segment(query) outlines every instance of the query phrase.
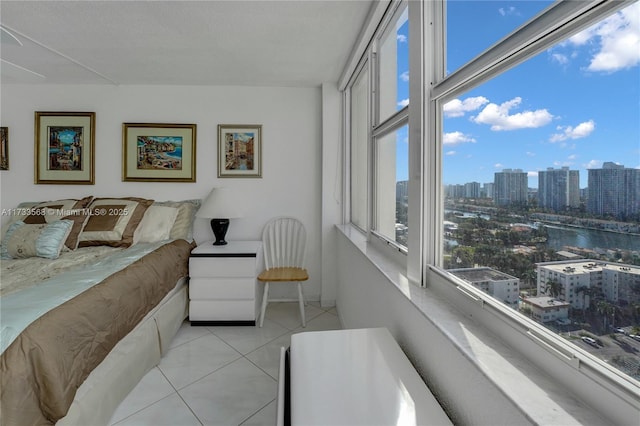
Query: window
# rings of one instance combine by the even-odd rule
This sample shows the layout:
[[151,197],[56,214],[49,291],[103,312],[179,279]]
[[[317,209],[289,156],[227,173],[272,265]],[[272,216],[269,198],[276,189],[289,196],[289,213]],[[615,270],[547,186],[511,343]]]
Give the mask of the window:
[[351,88],[351,104],[350,113],[351,121],[350,130],[351,142],[350,159],[351,169],[350,178],[351,222],[362,229],[367,229],[368,205],[368,190],[367,186],[368,172],[369,118],[369,73],[366,61]]
[[398,111],[409,104],[409,68],[408,55],[409,51],[408,28],[408,8],[406,4],[402,4],[397,10],[394,16],[390,21],[386,30],[380,39],[378,57],[379,74],[378,123],[383,122]]
[[402,253],[406,253],[408,237],[408,208],[409,202],[408,183],[409,169],[408,120],[409,88],[409,40],[408,5],[404,0],[392,3],[381,29],[374,37],[375,42],[368,48],[361,66],[349,88],[350,117],[350,219],[355,226],[387,243]]
[[[444,276],[450,285],[483,290],[481,309],[490,309],[512,322],[513,329],[526,335],[532,320],[544,324],[543,342],[566,358],[573,357],[572,344],[591,354],[572,373],[588,375],[581,366],[598,372],[604,388],[616,388],[632,394],[640,369],[640,355],[601,351],[606,362],[598,361],[598,350],[574,336],[598,334],[605,341],[613,326],[627,326],[633,334],[640,334],[640,292],[635,274],[640,274],[640,232],[640,162],[637,142],[640,138],[640,113],[638,69],[640,62],[640,3],[596,1],[485,1],[440,0],[429,2],[392,1],[364,55],[368,60],[367,85],[370,115],[366,144],[368,159],[364,171],[351,164],[351,187],[356,173],[367,199],[358,212],[351,201],[351,222],[405,254],[408,272]],[[351,129],[353,158],[353,126],[361,126],[354,115],[346,126]],[[350,88],[352,106],[358,90],[356,78]],[[454,303],[465,294],[453,292]],[[609,342],[616,350],[625,345]],[[368,221],[356,221],[361,213]]]
[[408,142],[407,138],[408,124],[375,139],[376,155],[376,162],[375,225],[374,230],[384,237],[404,247],[407,247],[408,221],[408,182],[407,178],[408,166]]
[[[536,301],[549,296],[570,303],[567,325],[558,326],[555,322],[544,323],[549,329],[572,342],[572,335],[594,334],[608,346],[616,347],[616,340],[608,337],[614,324],[640,329],[636,307],[640,305],[640,288],[618,293],[615,289],[617,274],[599,288],[584,286],[573,291],[565,287],[576,272],[595,262],[602,265],[591,268],[606,270],[609,263],[640,273],[640,241],[635,234],[640,231],[640,178],[638,141],[640,137],[639,109],[638,48],[640,4],[635,3],[552,45],[536,55],[523,57],[524,61],[489,78],[478,77],[456,96],[442,103],[442,176],[445,194],[442,230],[444,236],[442,266],[456,275],[461,268],[486,269],[517,278],[524,298]],[[623,350],[601,351],[577,341],[578,345],[636,379],[640,379],[640,355]],[[448,63],[459,64],[467,59],[458,46],[447,45]],[[453,17],[459,2],[450,2],[456,5],[448,8],[449,24],[465,17]],[[468,31],[458,26],[448,30],[448,37],[456,39],[455,33]],[[487,26],[487,33],[500,37],[502,28]],[[553,269],[553,279],[543,279],[542,269]],[[500,301],[498,286],[488,293]],[[529,2],[517,2],[514,11],[524,8]],[[518,312],[525,307],[523,303],[509,306]],[[486,7],[485,2],[473,2],[473,8]],[[499,10],[494,10],[496,17],[503,17]]]

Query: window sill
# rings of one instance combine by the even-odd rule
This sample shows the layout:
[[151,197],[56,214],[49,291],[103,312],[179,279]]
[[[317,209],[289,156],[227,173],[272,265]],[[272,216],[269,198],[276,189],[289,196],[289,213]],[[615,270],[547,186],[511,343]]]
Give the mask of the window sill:
[[[461,292],[452,279],[437,271],[429,271],[429,288],[424,288],[411,284],[398,264],[388,260],[373,244],[368,244],[362,233],[348,225],[339,225],[338,229],[350,243],[348,247],[355,248],[365,256],[368,264],[384,275],[386,279],[419,314],[421,318],[443,336],[449,348],[463,354],[467,366],[480,375],[492,386],[496,388],[511,408],[515,408],[524,419],[539,424],[606,424],[615,420],[633,419],[634,413],[638,414],[638,405],[628,393],[621,396],[620,392],[610,391],[604,396],[602,387],[592,386],[584,391],[592,398],[600,398],[612,402],[610,408],[604,410],[585,404],[585,398],[568,389],[561,376],[571,369],[566,362],[560,362],[543,341],[533,342],[532,336],[523,336],[527,341],[524,346],[506,344],[523,337],[506,336],[510,334],[523,334],[515,326],[499,319],[496,315],[482,312],[482,303],[471,294]],[[371,313],[364,321],[388,327],[415,365],[425,367],[420,372],[436,396],[441,390],[454,420],[465,422],[469,413],[455,414],[457,410],[464,410],[469,401],[457,399],[448,382],[447,370],[457,367],[451,365],[429,368],[431,347],[402,338],[411,334],[403,323],[404,312],[392,312],[393,319],[387,324],[379,324],[388,320],[383,314]],[[524,354],[535,353],[534,360]],[[484,401],[491,407],[496,401]],[[586,380],[581,376],[577,382],[581,383]],[[360,327],[365,325],[356,321],[356,326]],[[615,413],[621,410],[626,414]],[[410,326],[420,328],[419,324]]]

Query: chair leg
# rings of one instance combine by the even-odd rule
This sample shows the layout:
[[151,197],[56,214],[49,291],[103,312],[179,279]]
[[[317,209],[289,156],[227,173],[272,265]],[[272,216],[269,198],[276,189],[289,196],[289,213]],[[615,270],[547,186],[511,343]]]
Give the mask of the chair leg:
[[299,305],[302,324],[303,327],[306,327],[306,323],[304,307],[305,304],[302,289],[302,285],[299,281],[298,283],[298,287]]
[[268,299],[269,283],[265,282],[263,294],[259,324],[259,327],[262,327],[265,315],[267,303],[268,303]]

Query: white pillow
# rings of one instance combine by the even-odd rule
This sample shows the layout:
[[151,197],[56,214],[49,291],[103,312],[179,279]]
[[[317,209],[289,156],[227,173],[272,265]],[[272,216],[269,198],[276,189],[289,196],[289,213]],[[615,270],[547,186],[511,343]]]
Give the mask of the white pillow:
[[147,210],[143,218],[134,235],[134,243],[148,243],[161,241],[169,239],[172,228],[178,213],[178,209],[173,207],[167,207],[163,206],[151,205]]

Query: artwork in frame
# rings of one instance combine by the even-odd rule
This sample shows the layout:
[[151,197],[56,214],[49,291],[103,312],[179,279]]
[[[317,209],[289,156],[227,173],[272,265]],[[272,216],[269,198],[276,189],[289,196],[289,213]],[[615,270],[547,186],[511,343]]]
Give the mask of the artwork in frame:
[[196,182],[196,124],[125,123],[124,123],[123,124],[123,181],[166,182]]
[[218,177],[222,178],[231,177],[262,177],[262,125],[218,125]]
[[0,127],[0,170],[9,170],[9,157],[8,153],[9,139],[9,134],[8,127]]
[[36,111],[35,116],[35,184],[94,184],[94,169],[95,161],[94,157],[95,135],[95,112],[44,112]]

